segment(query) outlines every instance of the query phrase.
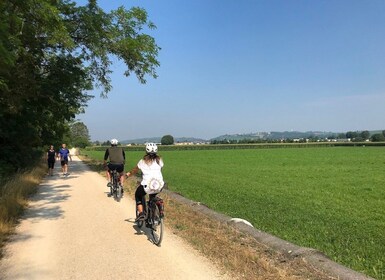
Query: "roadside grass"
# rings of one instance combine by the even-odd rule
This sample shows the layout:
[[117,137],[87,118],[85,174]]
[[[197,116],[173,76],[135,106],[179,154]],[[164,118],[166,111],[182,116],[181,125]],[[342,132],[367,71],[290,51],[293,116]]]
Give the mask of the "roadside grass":
[[[36,167],[18,174],[17,174],[4,184],[0,186],[0,248],[1,249],[8,237],[13,231],[18,219],[23,212],[28,203],[28,197],[36,192],[37,188],[41,181],[42,177],[46,174],[47,170],[45,164],[41,161]],[[0,249],[0,257],[2,255]]]
[[[220,223],[193,209],[174,200],[166,194],[162,192],[161,196],[164,200],[165,204],[165,221],[167,228],[172,230],[172,233],[184,239],[193,247],[199,251],[222,269],[224,274],[230,275],[233,279],[278,280],[298,280],[302,279],[313,280],[330,280],[335,278],[330,277],[319,271],[301,259],[295,258],[288,258],[271,250],[251,237],[226,224]],[[92,168],[91,169],[105,175],[104,170],[101,165],[102,157],[100,152],[96,154],[82,151],[81,159]],[[125,193],[133,198],[137,185],[138,178],[129,178],[125,184]],[[127,165],[126,172],[134,166],[136,161],[143,156],[142,152],[130,152],[131,163]]]
[[[294,148],[247,150],[231,150],[167,151],[161,152],[165,162],[163,173],[169,185],[170,190],[180,193],[190,199],[204,203],[212,209],[230,216],[248,220],[257,228],[299,245],[320,250],[337,262],[379,279],[385,279],[385,189],[383,185],[385,178],[384,168],[385,166],[384,147],[331,147],[329,148]],[[127,171],[131,168],[143,154],[139,152],[128,152]],[[103,157],[96,152],[92,152],[94,158]]]

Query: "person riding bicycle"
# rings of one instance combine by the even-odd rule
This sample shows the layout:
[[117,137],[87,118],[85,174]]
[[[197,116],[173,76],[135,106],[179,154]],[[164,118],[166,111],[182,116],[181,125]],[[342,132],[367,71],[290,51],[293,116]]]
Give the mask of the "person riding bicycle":
[[136,190],[135,197],[137,208],[139,214],[137,219],[144,219],[143,207],[142,202],[144,197],[147,193],[151,196],[154,196],[161,191],[164,185],[163,177],[161,170],[164,165],[162,158],[158,154],[157,156],[158,148],[155,143],[146,143],[146,153],[143,158],[138,162],[137,166],[130,171],[125,174],[128,176],[135,174],[141,169],[142,175],[142,179],[141,183]]
[[[107,187],[111,187],[111,171],[115,170],[119,173],[120,177],[120,182],[123,187],[124,179],[124,169],[125,157],[125,153],[122,147],[118,147],[118,141],[117,139],[113,139],[110,141],[111,147],[107,148],[105,152],[104,159],[104,164],[107,168],[107,176],[108,180]],[[108,158],[109,159],[109,163],[107,165],[107,163]]]

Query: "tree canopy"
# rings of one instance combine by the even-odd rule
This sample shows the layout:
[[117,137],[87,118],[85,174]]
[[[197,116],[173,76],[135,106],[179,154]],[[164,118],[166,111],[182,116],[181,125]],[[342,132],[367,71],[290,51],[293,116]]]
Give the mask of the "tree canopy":
[[85,148],[85,147],[90,145],[90,138],[89,131],[86,125],[82,122],[76,122],[70,125],[70,140],[72,144],[74,147]]
[[[128,76],[134,74],[141,83],[145,83],[147,76],[157,78],[156,69],[159,65],[157,58],[159,49],[153,37],[143,33],[155,28],[144,9],[135,7],[128,10],[122,7],[107,13],[99,7],[96,0],[89,0],[87,5],[81,6],[70,0],[9,0],[0,2],[0,143],[3,149],[0,159],[0,175],[8,170],[28,164],[28,158],[32,159],[32,150],[54,143],[59,143],[63,136],[69,129],[68,123],[74,119],[76,114],[83,112],[84,108],[92,96],[86,93],[95,87],[100,89],[101,95],[105,97],[112,88],[110,78],[112,61],[114,57],[124,62],[127,68],[124,74]],[[4,166],[10,168],[5,171]]]
[[174,143],[174,139],[172,135],[164,135],[161,139],[161,144],[164,145],[173,145]]

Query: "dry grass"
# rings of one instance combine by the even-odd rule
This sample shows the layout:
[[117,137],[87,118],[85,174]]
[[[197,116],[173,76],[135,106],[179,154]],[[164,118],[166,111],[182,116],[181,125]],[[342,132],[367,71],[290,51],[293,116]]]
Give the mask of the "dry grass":
[[[224,223],[216,221],[202,213],[195,211],[192,207],[179,203],[163,193],[162,197],[165,203],[165,219],[166,225],[175,234],[181,237],[217,265],[220,269],[228,274],[235,279],[275,280],[282,279],[293,280],[306,279],[329,280],[333,278],[326,275],[305,262],[303,259],[289,259],[258,242],[252,237]],[[100,162],[85,157],[81,157],[93,170],[105,175],[105,173]],[[133,197],[136,188],[137,182],[136,178],[129,178],[125,184],[125,193]]]
[[[222,270],[236,279],[258,279],[269,280],[286,279],[290,280],[307,279],[334,279],[313,268],[301,259],[289,259],[258,242],[252,237],[222,222],[216,221],[202,213],[196,211],[187,205],[179,203],[163,193],[162,197],[165,203],[165,207],[166,223],[167,227],[172,229],[173,233],[184,239],[213,262]],[[136,185],[136,179],[131,179],[126,182],[127,193],[133,196]]]
[[47,172],[45,164],[41,163],[36,167],[23,173],[17,174],[10,179],[5,185],[0,185],[0,248],[1,248],[9,235],[13,230],[18,219],[28,203],[28,197],[32,194],[36,192],[37,187],[40,183],[42,178]]

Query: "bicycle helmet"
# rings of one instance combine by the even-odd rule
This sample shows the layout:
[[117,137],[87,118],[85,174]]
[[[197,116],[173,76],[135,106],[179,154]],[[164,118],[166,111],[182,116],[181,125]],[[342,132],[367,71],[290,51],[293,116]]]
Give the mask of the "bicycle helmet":
[[116,145],[114,146],[118,145],[118,140],[117,139],[113,139],[110,141],[111,145]]
[[146,152],[149,154],[156,154],[158,150],[158,148],[156,144],[154,143],[147,143],[146,146]]

